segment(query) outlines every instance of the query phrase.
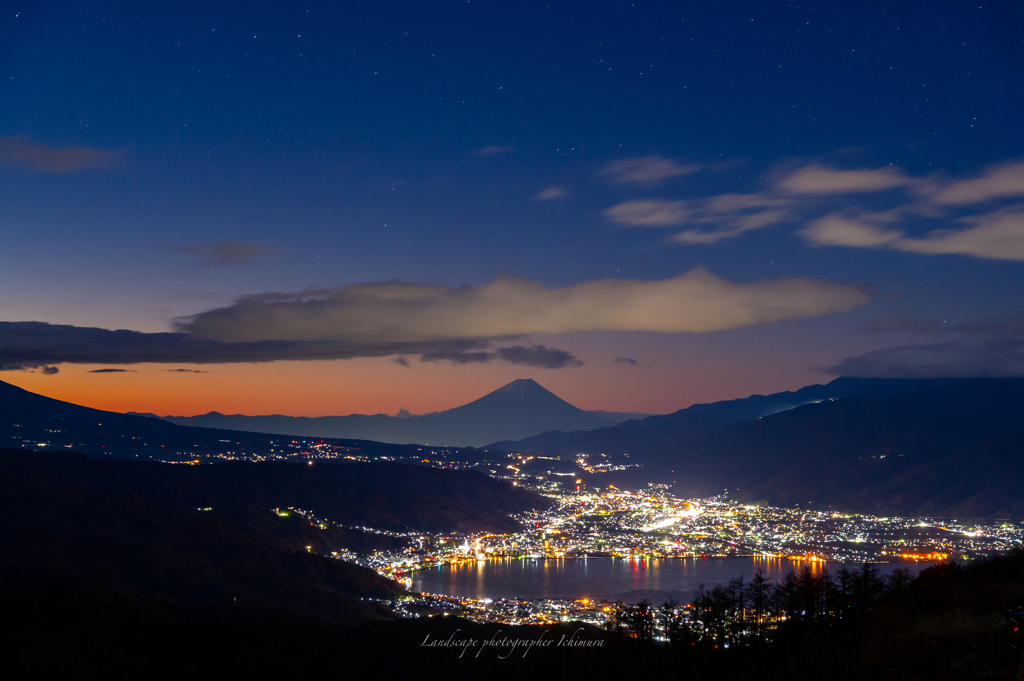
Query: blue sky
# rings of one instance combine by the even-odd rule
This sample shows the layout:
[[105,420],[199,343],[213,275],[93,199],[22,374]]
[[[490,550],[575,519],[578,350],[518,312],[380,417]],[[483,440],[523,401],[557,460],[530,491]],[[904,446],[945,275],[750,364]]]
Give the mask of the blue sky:
[[[731,3],[689,6],[658,2],[472,2],[348,3],[9,4],[0,17],[0,332],[0,377],[59,396],[151,412],[154,392],[178,395],[167,408],[334,413],[442,408],[510,378],[528,374],[589,408],[671,411],[695,401],[792,388],[846,371],[878,375],[1016,374],[1022,370],[1021,297],[1024,269],[1023,11],[1018,3]],[[243,369],[270,386],[308,382],[307,361],[342,387],[314,402],[290,397],[254,403],[238,378]],[[283,350],[210,351],[209,344],[257,340],[307,344]],[[549,291],[535,296],[518,287],[497,302],[489,292],[507,274]],[[215,385],[167,383],[170,365],[191,367]],[[123,342],[84,339],[83,327],[144,332]],[[696,269],[716,282],[702,291],[670,283]],[[40,329],[24,322],[63,325],[38,353]],[[157,332],[174,332],[175,352],[154,351]],[[386,386],[362,403],[353,397],[372,380]],[[110,365],[132,369],[133,376],[89,373]],[[90,352],[91,342],[122,354]]]

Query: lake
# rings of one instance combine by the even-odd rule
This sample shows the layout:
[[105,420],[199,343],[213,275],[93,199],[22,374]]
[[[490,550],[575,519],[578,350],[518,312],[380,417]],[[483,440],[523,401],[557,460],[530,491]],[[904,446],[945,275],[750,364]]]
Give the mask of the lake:
[[[702,584],[707,588],[740,576],[748,579],[761,567],[771,581],[777,583],[790,571],[809,564],[816,572],[825,569],[833,573],[841,568],[841,563],[810,563],[785,559],[745,558],[683,558],[632,560],[617,558],[588,558],[584,559],[498,559],[440,567],[416,572],[411,575],[413,591],[462,597],[499,599],[506,598],[535,599],[556,598],[577,599],[582,598],[618,600],[633,604],[646,598],[658,604],[671,596],[681,602],[689,602],[695,589]],[[880,574],[889,575],[898,567],[904,567],[915,573],[935,563],[895,562],[876,564]],[[859,565],[847,564],[852,570]]]

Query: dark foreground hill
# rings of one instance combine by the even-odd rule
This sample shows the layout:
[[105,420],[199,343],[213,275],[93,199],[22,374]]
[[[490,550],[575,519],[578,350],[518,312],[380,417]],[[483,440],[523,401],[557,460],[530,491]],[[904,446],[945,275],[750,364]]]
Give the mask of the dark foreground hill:
[[215,412],[193,417],[164,417],[166,421],[181,425],[297,436],[372,440],[396,443],[425,443],[442,446],[478,446],[501,439],[518,439],[553,430],[588,430],[606,427],[644,415],[584,411],[558,397],[531,379],[518,379],[477,400],[453,409],[419,416],[391,417],[383,414],[315,417],[225,415]]
[[274,618],[313,614],[349,624],[390,616],[386,610],[361,599],[394,597],[402,593],[399,585],[365,568],[309,553],[301,543],[310,532],[308,525],[284,526],[268,508],[222,504],[220,510],[202,511],[176,496],[175,490],[146,482],[137,469],[173,466],[162,464],[91,460],[76,454],[53,454],[5,450],[0,453],[0,537],[0,577],[9,595],[28,592],[43,600],[84,600],[143,617],[160,617],[174,609],[200,607],[233,612],[238,617]]
[[474,471],[456,471],[384,462],[360,463],[349,462],[301,463],[265,462],[231,462],[200,466],[176,465],[147,461],[96,460],[71,452],[42,453],[22,450],[0,450],[0,480],[13,491],[23,486],[64,486],[98,495],[125,495],[152,503],[168,503],[192,509],[210,507],[217,509],[251,506],[262,509],[295,507],[316,512],[319,517],[346,524],[360,524],[396,530],[412,529],[439,532],[512,531],[519,526],[507,515],[546,505],[548,501],[528,491]]
[[[509,530],[517,526],[504,514],[545,502],[532,494],[473,472],[448,471],[395,464],[333,464],[231,463],[199,466],[93,459],[72,452],[48,453],[20,450],[0,450],[0,607],[5,617],[0,665],[5,679],[29,669],[32,677],[111,678],[151,678],[169,668],[186,677],[240,678],[230,665],[237,664],[263,678],[259,665],[263,646],[277,639],[295,642],[308,634],[393,619],[391,611],[377,601],[403,596],[404,588],[368,569],[323,555],[353,547],[354,530],[320,529],[298,514],[278,515],[271,508],[292,505],[316,512],[319,517],[353,524],[456,532],[469,529]],[[228,665],[205,666],[224,650],[234,650],[220,659]],[[287,658],[280,649],[271,656],[278,665]]]

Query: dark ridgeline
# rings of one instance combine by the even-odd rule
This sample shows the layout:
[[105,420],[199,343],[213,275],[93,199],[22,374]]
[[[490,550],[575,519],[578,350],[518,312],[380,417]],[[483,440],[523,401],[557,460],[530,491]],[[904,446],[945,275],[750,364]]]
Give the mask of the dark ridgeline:
[[520,527],[508,514],[545,506],[550,502],[531,492],[474,471],[455,471],[385,462],[358,463],[354,462],[315,464],[274,462],[230,462],[199,466],[166,464],[157,462],[92,459],[73,452],[38,452],[23,450],[0,450],[0,470],[5,486],[15,491],[28,486],[81,488],[98,495],[130,495],[150,503],[172,503],[191,509],[211,507],[220,509],[250,506],[264,510],[293,507],[313,511],[320,517],[346,524],[359,524],[400,531],[413,529],[436,532],[515,531]]
[[531,379],[517,379],[479,399],[456,408],[424,415],[392,417],[383,414],[315,417],[225,415],[215,412],[193,417],[165,417],[166,421],[181,425],[302,436],[372,440],[396,443],[427,443],[437,446],[480,446],[499,439],[517,439],[556,429],[567,430],[587,430],[605,427],[643,415],[581,410],[550,392]]
[[[42,396],[0,381],[0,446],[33,448],[43,441],[52,447],[70,449],[90,455],[120,458],[148,457],[167,458],[186,458],[229,451],[263,455],[296,451],[287,447],[293,438],[265,434],[180,426],[156,418],[98,410]],[[356,440],[328,440],[328,444],[354,449],[354,453],[367,456],[412,457],[420,451],[414,446]]]
[[662,458],[659,465],[680,467],[702,484],[738,489],[737,498],[777,505],[827,507],[859,512],[917,517],[1024,518],[1024,379],[977,379],[893,395],[841,399],[811,404],[726,429],[684,448],[671,462]]
[[[933,379],[927,380],[837,379],[825,386],[813,386],[794,392],[695,406],[683,411],[566,438],[567,434],[542,435],[524,442],[534,451],[630,454],[629,462],[643,464],[642,471],[628,479],[633,483],[658,479],[676,482],[673,493],[680,496],[705,496],[728,490],[729,496],[744,501],[891,515],[996,518],[1024,518],[1024,379]],[[528,450],[503,444],[502,449]],[[544,439],[557,443],[544,448]]]
[[486,448],[506,451],[544,451],[550,453],[609,453],[628,452],[643,455],[654,455],[676,452],[680,442],[687,442],[695,438],[708,435],[730,426],[795,408],[806,404],[845,397],[875,396],[899,393],[932,385],[945,385],[949,380],[879,379],[838,378],[825,385],[811,385],[799,390],[696,405],[669,414],[625,421],[615,426],[588,431],[567,432],[551,431],[517,441],[494,442]]

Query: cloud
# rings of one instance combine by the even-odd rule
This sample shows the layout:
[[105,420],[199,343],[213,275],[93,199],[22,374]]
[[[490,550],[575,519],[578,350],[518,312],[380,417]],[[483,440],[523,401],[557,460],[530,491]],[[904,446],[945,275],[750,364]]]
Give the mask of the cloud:
[[934,230],[924,238],[902,238],[892,245],[899,250],[925,254],[959,254],[982,258],[1024,261],[1024,204],[984,215],[970,216],[959,219],[961,223],[974,226],[963,230]]
[[935,344],[897,347],[872,351],[860,356],[847,358],[827,371],[838,375],[856,377],[901,378],[974,377],[997,377],[1024,376],[1024,338],[970,338]]
[[210,372],[199,370],[188,369],[182,368],[175,369],[169,369],[165,371],[176,373],[184,373],[205,374]]
[[1024,162],[1012,162],[990,167],[979,177],[971,180],[955,181],[949,184],[933,197],[938,204],[963,204],[983,202],[995,198],[1024,195]]
[[[451,287],[390,281],[292,293],[268,293],[241,297],[234,304],[178,320],[176,333],[157,333],[77,327],[36,322],[0,322],[0,370],[14,370],[64,363],[121,365],[141,363],[202,364],[420,355],[430,361],[468,359],[467,353],[485,352],[495,343],[536,334],[560,334],[593,331],[705,332],[846,311],[871,301],[866,286],[797,278],[740,283],[725,280],[699,268],[670,279],[652,281],[604,279],[554,289],[518,276],[503,275],[486,285]],[[538,346],[495,349],[495,358],[505,362],[571,366],[578,360],[563,351]]]
[[738,194],[733,193],[716,196],[705,200],[702,209],[710,213],[731,213],[753,209],[776,208],[787,206],[792,203],[791,199],[772,196],[764,193]]
[[903,174],[900,170],[889,167],[872,170],[840,170],[818,165],[809,165],[793,173],[778,184],[778,188],[784,191],[799,194],[832,194],[872,192],[913,185],[918,181]]
[[580,366],[584,363],[567,352],[553,348],[547,348],[543,345],[528,347],[516,346],[498,348],[493,352],[461,352],[437,351],[423,354],[420,358],[422,362],[432,362],[447,361],[453,364],[460,365],[472,363],[480,363],[487,364],[494,360],[498,360],[517,365],[525,365],[546,368],[559,368],[575,366]]
[[178,248],[177,251],[190,254],[197,254],[201,257],[200,266],[209,267],[247,264],[253,260],[259,255],[268,255],[273,254],[274,250],[264,245],[256,243],[235,241],[226,241],[213,244],[193,244]]
[[89,371],[88,373],[106,374],[110,373],[114,373],[135,372],[134,370],[121,369],[117,368],[103,368]]
[[25,137],[15,136],[13,137],[0,137],[0,163],[9,163],[23,166],[35,171],[53,173],[62,173],[87,169],[109,169],[115,167],[121,163],[123,156],[122,152],[102,150],[88,147],[70,147],[59,149],[32,143]]
[[538,193],[535,197],[536,200],[550,200],[563,197],[567,193],[563,186],[554,186],[545,189]]
[[516,365],[524,365],[552,369],[582,366],[583,362],[568,352],[552,348],[548,348],[543,345],[535,345],[531,347],[517,346],[498,348],[495,354],[503,361]]
[[990,259],[1023,261],[1024,257],[1024,205],[1017,205],[991,213],[960,218],[958,222],[969,227],[956,230],[933,230],[918,238],[906,236],[903,231],[885,228],[883,224],[892,222],[891,213],[876,214],[863,213],[854,217],[847,217],[834,213],[812,223],[799,233],[814,245],[884,248],[929,255],[954,254]]
[[438,350],[422,354],[420,358],[422,362],[434,362],[447,361],[452,364],[461,365],[473,363],[488,363],[493,359],[494,355],[488,352],[464,352],[456,351]]
[[[990,259],[1024,261],[1024,202],[1016,201],[979,212],[963,208],[975,203],[1024,196],[1024,161],[1014,161],[991,166],[973,179],[949,180],[937,175],[918,177],[907,176],[901,169],[888,166],[870,170],[843,170],[812,163],[789,174],[772,189],[748,194],[727,194],[683,200],[660,199],[633,199],[605,209],[605,217],[620,226],[661,228],[685,225],[689,228],[668,237],[668,242],[689,245],[710,245],[780,223],[800,221],[806,225],[799,233],[811,245],[890,249],[923,255],[958,255]],[[908,190],[885,198],[896,203],[882,212],[853,207],[859,195],[898,189]],[[909,227],[924,219],[942,226],[922,234]],[[837,202],[848,207],[836,212]]]
[[514,145],[493,145],[476,150],[474,153],[481,156],[487,156],[508,153],[514,150]]
[[186,333],[147,333],[125,330],[112,330],[35,322],[0,322],[0,371],[32,369],[60,363],[126,365],[143,363],[180,364],[258,363],[285,360],[327,360],[417,354],[439,351],[469,351],[487,346],[490,342],[473,339],[455,339],[408,343],[394,342],[359,343],[340,341],[266,341],[246,343],[229,343],[197,339]]
[[619,364],[624,364],[637,367],[638,363],[635,359],[627,357],[618,357],[614,359],[614,363]]
[[400,356],[393,358],[393,362],[399,365],[407,368],[411,368],[406,357],[404,356]]
[[934,336],[954,337],[953,339],[925,345],[911,345],[875,350],[859,356],[847,358],[827,371],[847,376],[900,378],[1024,376],[1024,316],[1019,315],[987,320],[951,323],[946,320],[923,318],[899,312],[888,312],[869,324],[868,332],[905,332]]
[[744,215],[718,219],[717,228],[711,231],[705,231],[693,229],[682,232],[669,237],[669,241],[677,243],[690,244],[713,244],[724,239],[735,238],[746,232],[761,229],[777,223],[791,219],[791,215],[788,211],[770,209]]
[[799,233],[807,240],[816,245],[862,247],[878,247],[893,244],[903,236],[902,231],[882,229],[875,224],[866,213],[856,218],[846,218],[836,212],[813,222]]
[[689,174],[700,169],[694,165],[682,165],[674,160],[655,155],[643,157],[630,158],[612,162],[608,164],[600,171],[601,175],[607,177],[611,182],[620,183],[657,184],[669,178]]
[[630,200],[612,207],[605,210],[605,215],[612,221],[624,226],[661,227],[678,225],[686,222],[692,212],[687,201],[670,201],[654,199]]
[[44,375],[54,375],[59,373],[59,368],[54,366],[45,366],[41,368],[41,373]]
[[990,336],[1014,336],[1024,338],[1024,316],[1017,315],[991,320],[977,321],[958,324],[953,328],[957,331],[972,334]]
[[211,310],[178,321],[177,329],[197,339],[223,343],[310,341],[370,344],[429,342],[448,339],[497,339],[543,333],[558,334],[605,330],[671,332],[697,332],[721,330],[787,319],[847,311],[871,300],[864,286],[800,278],[744,283],[729,282],[699,268],[670,279],[655,281],[605,279],[559,288],[549,288],[521,277],[505,274],[484,285],[451,287],[390,281],[289,294],[278,293],[244,296],[228,307]]
[[676,201],[656,199],[631,200],[606,209],[605,214],[610,220],[624,226],[657,227],[667,227],[685,224],[712,225],[711,229],[691,229],[669,237],[670,242],[689,244],[712,244],[724,239],[736,237],[743,233],[763,228],[793,218],[790,212],[786,207],[791,203],[791,199],[774,197],[764,194],[728,194],[715,197],[685,201]]

